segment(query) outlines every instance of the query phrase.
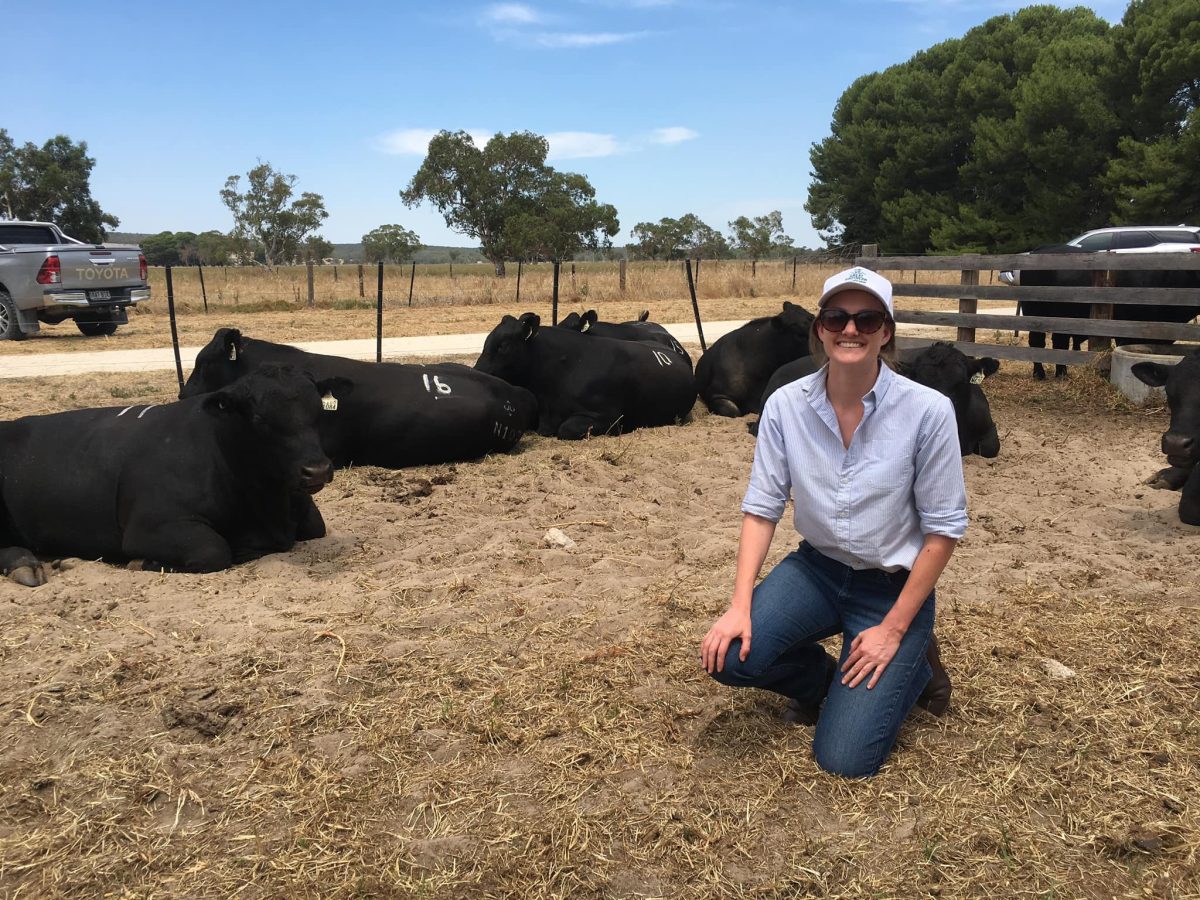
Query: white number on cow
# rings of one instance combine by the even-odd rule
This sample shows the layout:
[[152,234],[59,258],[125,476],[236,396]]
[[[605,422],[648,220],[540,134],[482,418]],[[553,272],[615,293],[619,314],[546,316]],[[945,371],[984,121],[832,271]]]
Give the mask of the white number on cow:
[[441,381],[438,375],[431,376],[426,373],[423,377],[424,384],[427,391],[432,393],[436,391],[437,394],[448,395],[452,393],[451,386]]
[[673,361],[669,355],[662,351],[654,350],[653,354],[660,366],[669,366],[673,364]]

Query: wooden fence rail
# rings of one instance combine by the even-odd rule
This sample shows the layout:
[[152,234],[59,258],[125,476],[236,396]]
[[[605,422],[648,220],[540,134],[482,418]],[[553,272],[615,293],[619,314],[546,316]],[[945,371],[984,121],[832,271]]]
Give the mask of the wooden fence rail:
[[[1067,365],[1107,364],[1108,338],[1130,341],[1200,341],[1200,325],[1173,322],[1113,320],[1114,305],[1160,306],[1191,306],[1200,309],[1200,253],[1148,254],[1021,254],[924,257],[879,257],[869,245],[855,264],[877,271],[903,270],[914,272],[914,284],[894,284],[894,296],[957,299],[958,312],[897,309],[895,319],[901,324],[957,328],[956,347],[971,355]],[[979,285],[981,271],[1036,270],[1092,272],[1093,287]],[[1008,332],[1042,332],[1088,336],[1088,350],[1055,350],[982,342],[976,337],[977,328]],[[1112,287],[1114,273],[1129,271],[1195,271],[1194,287]],[[1021,303],[1035,300],[1084,305],[1089,309],[1078,318],[1021,314]],[[918,283],[917,273],[959,270],[960,285]],[[978,309],[978,301],[1009,301],[1017,304],[1017,315]],[[899,337],[899,346],[917,346],[931,342],[929,338]]]

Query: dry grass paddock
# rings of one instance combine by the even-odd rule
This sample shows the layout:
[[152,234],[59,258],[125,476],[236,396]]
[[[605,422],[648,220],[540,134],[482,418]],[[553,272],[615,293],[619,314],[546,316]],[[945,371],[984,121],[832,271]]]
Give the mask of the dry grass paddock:
[[[38,590],[0,581],[0,894],[27,897],[175,896],[486,897],[1184,897],[1200,895],[1200,732],[1196,552],[1200,534],[1176,519],[1178,495],[1146,489],[1138,481],[1158,468],[1163,409],[1135,410],[1092,373],[1076,369],[1067,384],[1031,382],[1026,366],[1007,363],[987,387],[1004,446],[997,460],[966,459],[972,525],[942,582],[938,628],[956,694],[944,720],[914,713],[884,771],[872,781],[845,781],[820,773],[810,755],[811,730],[783,725],[774,697],[719,688],[698,668],[698,641],[729,600],[743,487],[753,449],[744,422],[696,413],[689,424],[576,443],[527,437],[516,452],[473,463],[399,470],[343,470],[318,498],[330,535],[216,575],[154,575],[88,561],[65,561]],[[2,382],[0,415],[171,399],[174,377],[169,372]],[[577,542],[567,550],[545,544],[551,526]],[[797,540],[783,525],[771,561]]]
[[[210,311],[204,311],[196,268],[181,268],[173,272],[180,342],[185,347],[203,346],[218,326],[235,325],[256,336],[282,341],[309,341],[375,337],[375,272],[368,266],[364,299],[359,299],[356,266],[324,266],[315,268],[315,306],[307,307],[304,267],[205,269]],[[389,337],[488,331],[507,313],[537,312],[548,323],[551,319],[551,278],[549,264],[528,266],[522,276],[520,303],[516,301],[515,266],[505,279],[495,278],[491,266],[455,266],[454,278],[449,277],[448,266],[418,265],[412,307],[408,305],[409,268],[388,266],[385,273],[384,336]],[[686,279],[679,263],[630,263],[625,294],[621,294],[616,263],[579,263],[575,280],[566,272],[560,282],[560,317],[572,310],[597,309],[606,321],[630,320],[647,308],[657,322],[691,322],[693,315]],[[697,295],[703,321],[739,320],[777,313],[786,299],[813,309],[824,279],[839,268],[837,264],[799,266],[793,291],[791,261],[761,261],[753,278],[747,261],[703,261]],[[40,333],[22,342],[0,341],[0,361],[8,354],[133,349],[168,346],[170,333],[163,269],[151,269],[152,301],[139,307],[113,337],[85,339],[70,322],[44,327]],[[946,309],[955,305],[944,299],[898,298],[900,309]],[[923,273],[924,281],[958,283],[957,272]],[[899,282],[913,273],[889,272]],[[980,309],[1006,304],[982,302]]]

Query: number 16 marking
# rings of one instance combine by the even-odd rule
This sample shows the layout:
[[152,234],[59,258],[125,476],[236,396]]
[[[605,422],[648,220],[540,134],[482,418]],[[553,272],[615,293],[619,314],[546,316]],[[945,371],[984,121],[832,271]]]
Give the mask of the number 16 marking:
[[435,389],[438,394],[448,395],[452,393],[451,387],[447,384],[442,382],[437,375],[432,377],[432,384],[430,374],[424,374],[423,379],[426,390],[432,393]]

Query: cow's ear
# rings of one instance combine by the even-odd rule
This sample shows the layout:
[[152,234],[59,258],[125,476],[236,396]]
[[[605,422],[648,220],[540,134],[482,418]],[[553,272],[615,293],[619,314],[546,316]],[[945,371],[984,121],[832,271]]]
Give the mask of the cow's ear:
[[596,309],[589,309],[583,314],[582,319],[583,324],[581,330],[585,332],[596,323],[598,319],[598,315]]
[[340,376],[335,376],[314,382],[322,397],[330,396],[340,399],[344,399],[353,393],[356,384],[351,380]]
[[1164,387],[1169,377],[1171,367],[1162,364],[1149,362],[1138,362],[1131,367],[1132,374],[1145,384],[1152,387]]
[[231,361],[236,361],[241,358],[243,347],[243,338],[240,330],[233,328],[224,329],[223,340],[223,345],[224,357]]
[[527,340],[533,337],[538,331],[540,324],[540,318],[537,314],[531,313],[525,313],[520,316],[519,321],[523,329],[523,338]]
[[973,375],[981,375],[985,378],[994,374],[999,370],[1000,366],[999,360],[991,357],[984,357],[971,360],[970,373]]
[[231,414],[242,414],[246,412],[244,400],[228,391],[218,391],[205,395],[201,407],[212,416],[223,416]]

